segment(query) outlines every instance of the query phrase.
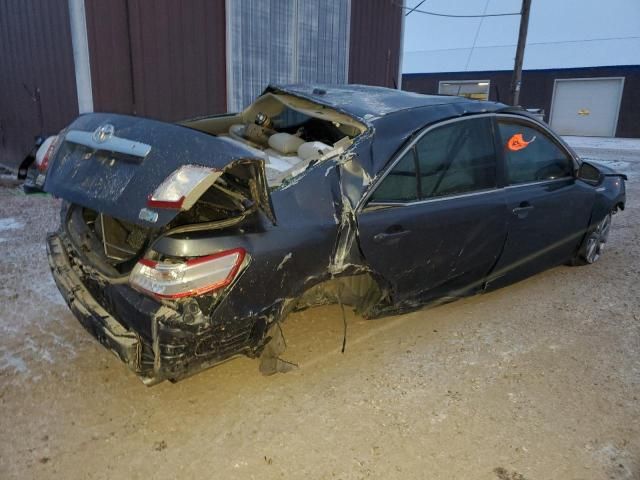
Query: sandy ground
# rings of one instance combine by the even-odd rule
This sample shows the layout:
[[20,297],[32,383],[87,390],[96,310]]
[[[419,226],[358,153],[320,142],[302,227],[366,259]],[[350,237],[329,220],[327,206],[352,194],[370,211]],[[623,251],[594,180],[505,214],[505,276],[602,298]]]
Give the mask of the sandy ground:
[[346,353],[340,354],[342,323],[339,307],[323,307],[291,316],[286,323],[287,358],[301,365],[296,371],[271,377],[260,376],[255,360],[237,359],[181,382],[147,388],[116,359],[86,334],[68,311],[49,276],[44,244],[45,232],[56,227],[58,202],[45,196],[24,196],[0,176],[0,399],[0,479],[204,478],[477,479],[522,480],[563,479],[640,479],[640,305],[638,282],[640,275],[640,141],[610,142],[570,139],[586,157],[603,159],[629,174],[627,211],[615,217],[608,250],[597,265],[576,268],[559,267],[499,291],[407,315],[366,322],[350,314]]

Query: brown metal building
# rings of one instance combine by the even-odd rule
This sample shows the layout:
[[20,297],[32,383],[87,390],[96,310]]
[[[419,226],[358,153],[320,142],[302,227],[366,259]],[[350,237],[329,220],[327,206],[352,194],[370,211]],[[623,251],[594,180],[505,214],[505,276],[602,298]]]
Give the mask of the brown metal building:
[[73,53],[71,42],[69,14],[65,0],[0,1],[0,163],[15,166],[30,149],[33,144],[34,136],[42,132],[56,132],[78,114]]
[[[0,6],[0,164],[16,166],[32,146],[34,135],[56,133],[79,114],[89,111],[107,111],[137,115],[170,121],[202,115],[221,113],[244,103],[269,82],[288,83],[306,82],[359,83],[394,87],[398,86],[403,11],[394,0],[265,0],[261,3],[244,0],[109,0],[3,0]],[[274,31],[257,31],[256,18],[263,25],[295,30],[285,45],[274,40]],[[257,45],[268,48],[271,63],[265,63],[263,54],[252,57],[245,54]],[[243,34],[249,27],[252,40],[246,40]],[[247,87],[239,92],[240,81]],[[327,52],[328,41],[333,49]]]

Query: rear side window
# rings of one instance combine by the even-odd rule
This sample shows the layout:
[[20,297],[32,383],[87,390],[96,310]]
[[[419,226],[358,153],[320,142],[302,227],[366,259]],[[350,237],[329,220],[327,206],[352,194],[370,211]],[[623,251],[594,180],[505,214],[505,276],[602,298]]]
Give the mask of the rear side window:
[[496,187],[496,160],[491,119],[487,117],[452,122],[429,132],[416,143],[416,150],[418,161],[418,170],[421,198],[431,198],[490,189]]
[[378,186],[370,198],[371,202],[407,202],[419,199],[425,199],[496,188],[496,155],[494,145],[492,122],[489,116],[453,122],[434,129],[425,134],[402,158],[388,173],[384,179]]
[[498,126],[506,161],[508,184],[517,184],[549,180],[573,176],[573,163],[569,155],[544,132],[521,123],[499,120]]
[[402,158],[388,173],[382,182],[377,187],[370,198],[371,202],[409,202],[418,199],[418,186],[416,172],[416,163],[413,149],[410,149]]

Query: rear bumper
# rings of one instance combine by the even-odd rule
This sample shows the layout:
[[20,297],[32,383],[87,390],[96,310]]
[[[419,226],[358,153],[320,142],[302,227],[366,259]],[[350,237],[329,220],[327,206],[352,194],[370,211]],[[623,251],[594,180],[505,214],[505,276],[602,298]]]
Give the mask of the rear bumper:
[[84,285],[70,264],[67,253],[59,236],[55,234],[50,234],[47,239],[47,247],[48,259],[55,282],[71,311],[87,331],[112,352],[131,369],[139,373],[141,365],[142,342],[138,334],[127,329],[98,304]]
[[[151,336],[142,334],[130,325],[126,318],[117,319],[103,307],[87,286],[72,263],[63,238],[57,234],[50,234],[47,238],[48,259],[55,282],[72,312],[87,331],[138,375],[145,384],[151,385],[167,379],[177,380],[232,357],[247,350],[248,336],[241,336],[230,342],[221,341],[208,324],[198,325],[189,325],[180,312],[167,306],[158,304],[156,309],[146,309],[145,315],[151,327]],[[117,302],[116,311],[142,314],[138,304],[151,301],[136,292],[130,291],[127,297],[112,294],[107,304]],[[113,285],[105,285],[104,292],[115,290]]]

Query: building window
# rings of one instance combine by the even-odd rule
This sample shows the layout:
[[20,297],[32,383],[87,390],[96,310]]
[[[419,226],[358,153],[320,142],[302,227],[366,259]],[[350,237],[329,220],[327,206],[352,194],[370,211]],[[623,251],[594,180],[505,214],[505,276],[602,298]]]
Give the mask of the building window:
[[490,82],[489,80],[466,80],[464,81],[440,81],[438,93],[446,95],[462,96],[468,98],[478,100],[488,100],[489,96]]

